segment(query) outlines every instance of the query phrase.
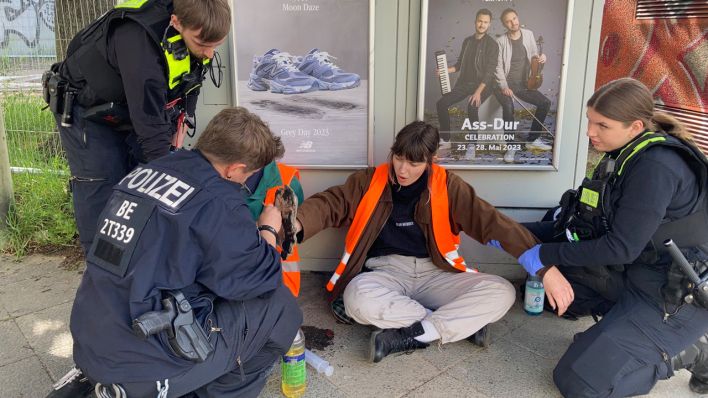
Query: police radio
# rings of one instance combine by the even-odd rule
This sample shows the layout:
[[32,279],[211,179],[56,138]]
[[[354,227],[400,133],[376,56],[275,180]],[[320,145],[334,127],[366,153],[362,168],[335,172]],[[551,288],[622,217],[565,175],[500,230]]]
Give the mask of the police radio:
[[173,25],[169,25],[165,31],[162,40],[161,44],[164,50],[171,54],[175,59],[175,60],[180,61],[184,59],[189,55],[189,51],[184,40],[179,32],[175,35],[169,38],[167,36],[168,32]]

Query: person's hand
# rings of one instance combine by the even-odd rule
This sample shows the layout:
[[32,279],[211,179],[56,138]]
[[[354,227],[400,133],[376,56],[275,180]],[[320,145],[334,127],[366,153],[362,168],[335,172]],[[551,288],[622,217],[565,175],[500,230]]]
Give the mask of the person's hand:
[[506,89],[502,89],[502,94],[506,96],[513,97],[513,91],[509,88],[504,88]]
[[296,219],[295,222],[295,228],[296,234],[301,232],[302,230],[302,226],[299,220]]
[[573,301],[574,299],[574,293],[571,285],[558,269],[557,267],[553,266],[546,270],[543,276],[543,282],[546,295],[552,308],[556,310],[559,316],[563,315]]
[[491,240],[486,243],[486,246],[493,247],[495,248],[503,251],[504,250],[502,247],[501,243],[497,240]]
[[541,245],[538,244],[525,251],[518,259],[519,262],[530,275],[537,275],[537,272],[544,267],[540,259],[540,249]]
[[545,63],[547,59],[545,54],[541,54],[538,59],[538,60],[540,64],[544,64]]
[[276,231],[280,231],[282,224],[282,218],[280,210],[276,207],[272,205],[265,205],[259,217],[258,221],[258,225],[269,225],[273,227]]
[[478,107],[481,105],[481,93],[476,92],[470,97],[469,104],[473,106]]

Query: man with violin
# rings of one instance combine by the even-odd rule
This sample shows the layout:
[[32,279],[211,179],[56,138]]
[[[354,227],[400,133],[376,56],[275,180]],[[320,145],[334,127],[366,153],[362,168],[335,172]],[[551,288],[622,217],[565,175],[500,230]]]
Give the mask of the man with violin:
[[494,77],[499,49],[493,38],[487,34],[492,18],[491,10],[481,8],[477,13],[475,19],[475,34],[464,39],[456,64],[447,68],[449,73],[461,72],[452,91],[443,95],[436,105],[440,127],[440,135],[443,141],[450,141],[450,118],[447,108],[467,97],[467,112],[470,123],[479,122],[478,110],[482,103],[491,95],[492,87],[495,82]]
[[[513,9],[507,8],[502,12],[500,20],[508,32],[496,39],[500,49],[496,69],[496,79],[499,85],[494,94],[497,99],[502,106],[505,127],[514,125],[514,101],[522,100],[536,107],[531,126],[527,139],[526,149],[537,151],[547,151],[552,149],[551,145],[541,139],[541,132],[545,129],[543,124],[552,102],[538,90],[542,81],[540,72],[546,61],[546,55],[540,53],[534,35],[532,31],[521,27],[517,12]],[[504,157],[505,163],[514,163],[515,150],[508,150]]]

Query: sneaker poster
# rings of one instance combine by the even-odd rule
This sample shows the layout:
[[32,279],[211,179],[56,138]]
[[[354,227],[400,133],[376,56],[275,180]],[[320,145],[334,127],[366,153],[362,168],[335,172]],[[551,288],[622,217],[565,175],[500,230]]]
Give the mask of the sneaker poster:
[[557,143],[558,108],[567,20],[568,0],[424,0],[422,11],[421,46],[418,117],[439,127],[441,135],[439,154],[441,163],[459,168],[515,168],[540,170],[553,168],[554,151]]
[[282,162],[302,168],[359,168],[367,165],[370,118],[369,88],[370,0],[233,0],[234,12],[234,32],[236,52],[237,103],[260,116],[283,141],[286,151]]

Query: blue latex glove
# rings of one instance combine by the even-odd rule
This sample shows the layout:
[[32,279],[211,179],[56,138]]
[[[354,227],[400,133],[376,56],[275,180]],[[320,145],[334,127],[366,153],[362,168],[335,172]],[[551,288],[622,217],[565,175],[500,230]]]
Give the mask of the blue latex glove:
[[501,245],[501,243],[497,240],[491,240],[485,245],[487,246],[496,248],[500,250],[504,250]]
[[519,262],[525,269],[530,275],[536,275],[539,270],[544,267],[540,259],[540,246],[542,245],[538,244],[524,252],[518,259]]

